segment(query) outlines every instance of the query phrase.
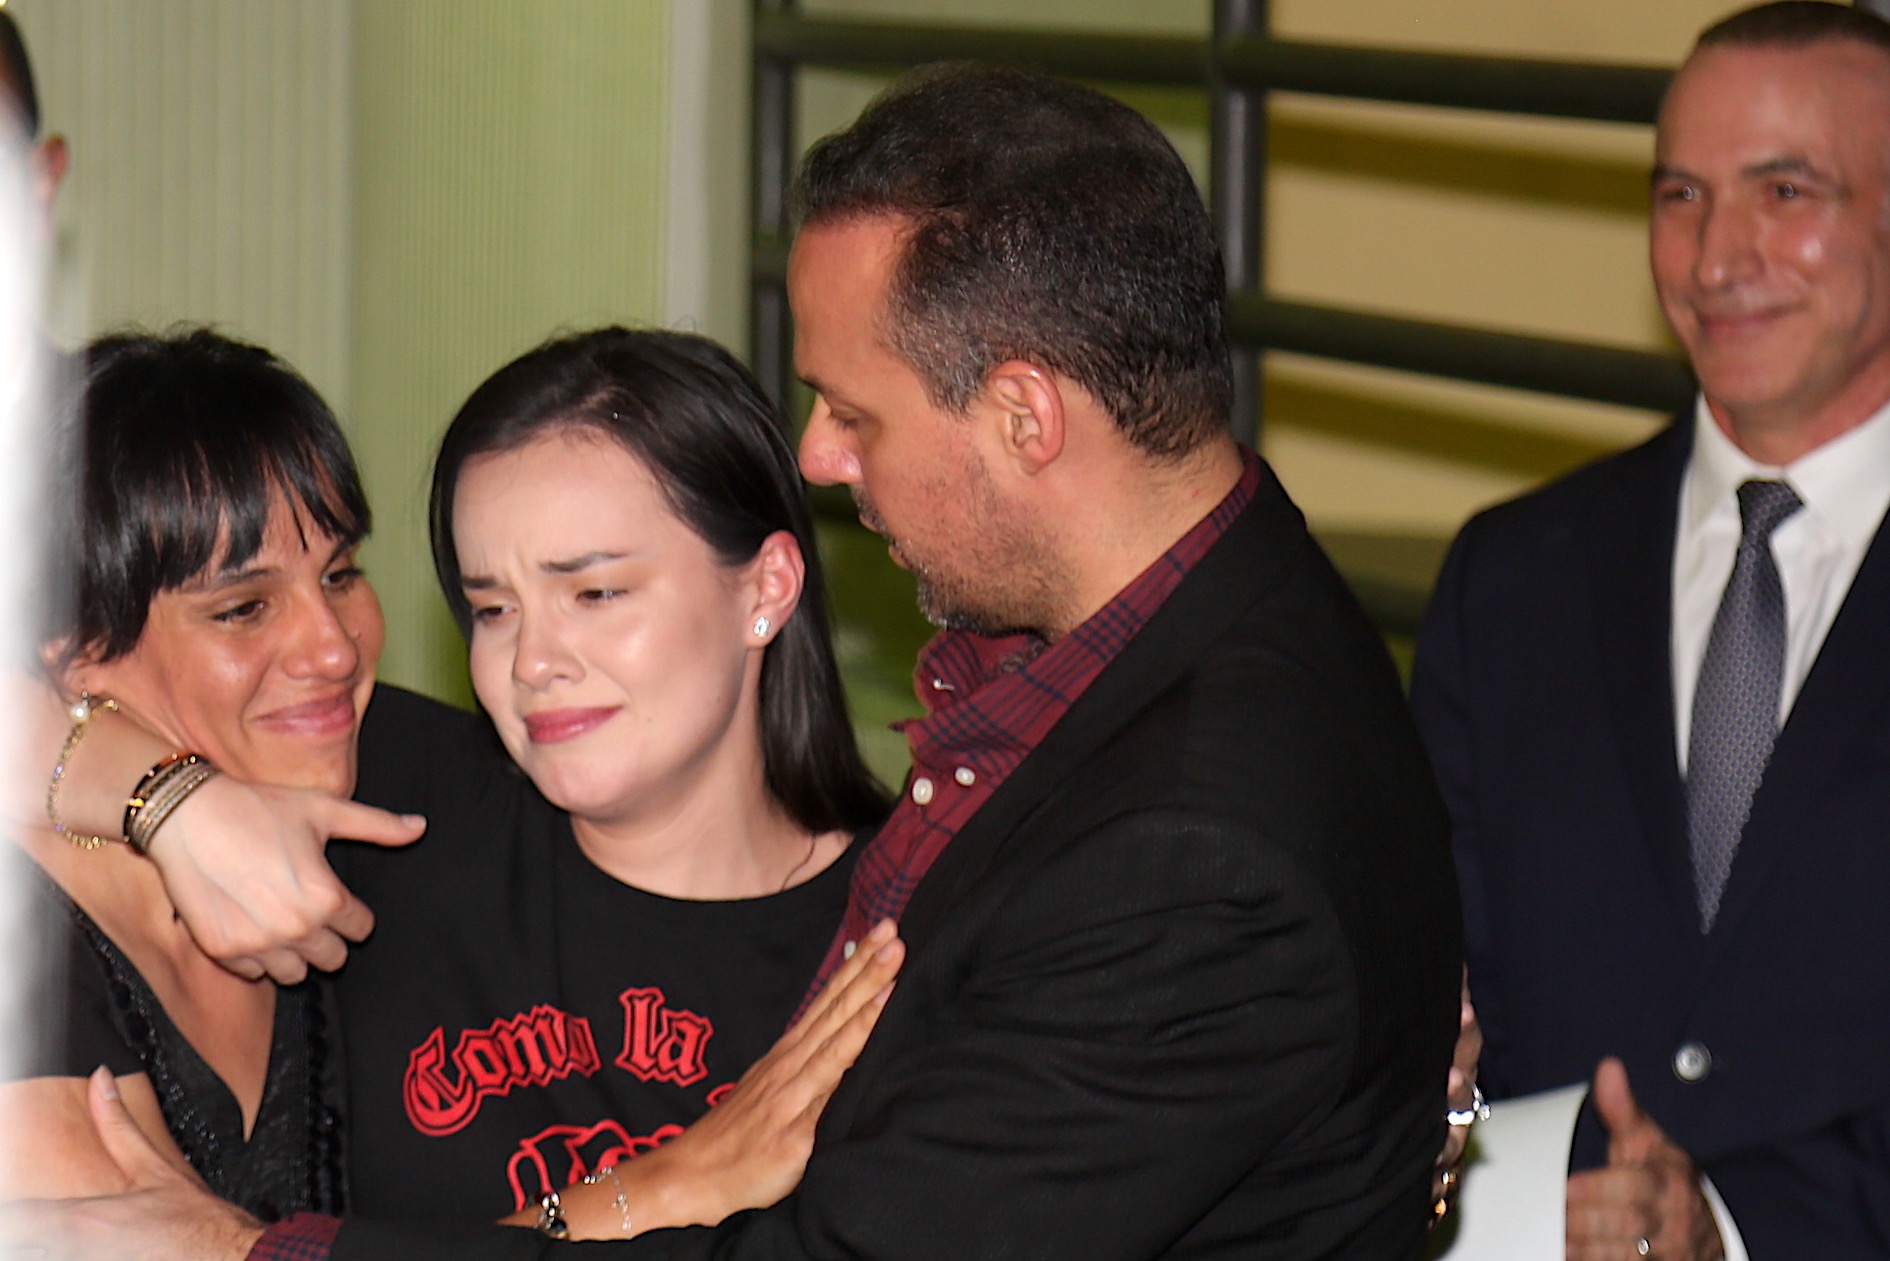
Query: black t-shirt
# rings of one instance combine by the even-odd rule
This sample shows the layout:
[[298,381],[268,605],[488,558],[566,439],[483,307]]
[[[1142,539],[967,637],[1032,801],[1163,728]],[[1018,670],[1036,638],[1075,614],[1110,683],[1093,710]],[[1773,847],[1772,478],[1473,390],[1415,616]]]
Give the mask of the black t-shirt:
[[377,928],[336,978],[348,1057],[351,1208],[365,1216],[496,1219],[600,1167],[648,1150],[701,1114],[780,1035],[825,952],[844,908],[853,850],[813,880],[774,896],[735,902],[681,902],[636,890],[601,872],[579,851],[566,816],[545,802],[510,762],[483,719],[383,686],[366,715],[358,796],[365,802],[429,815],[428,836],[404,852],[335,846],[336,868],[377,913]]

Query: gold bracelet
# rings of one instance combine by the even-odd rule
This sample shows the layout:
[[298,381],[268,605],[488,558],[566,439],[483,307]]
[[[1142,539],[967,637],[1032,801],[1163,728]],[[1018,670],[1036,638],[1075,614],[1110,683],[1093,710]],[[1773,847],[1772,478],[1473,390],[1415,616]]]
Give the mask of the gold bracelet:
[[157,831],[178,807],[203,784],[220,774],[219,768],[198,754],[188,754],[185,759],[165,771],[151,796],[138,810],[126,838],[131,847],[141,855],[147,854]]
[[132,834],[138,814],[149,805],[164,781],[177,773],[180,766],[198,755],[188,750],[181,749],[168,755],[149,768],[126,799],[126,805],[121,824],[121,834],[129,838]]
[[74,722],[64,740],[51,776],[46,799],[46,813],[53,830],[81,849],[95,850],[108,842],[104,836],[71,833],[59,816],[57,806],[58,794],[66,774],[68,762],[84,736],[94,713],[100,710],[119,712],[119,705],[109,698],[92,698],[89,693],[82,693],[81,698],[69,709]]

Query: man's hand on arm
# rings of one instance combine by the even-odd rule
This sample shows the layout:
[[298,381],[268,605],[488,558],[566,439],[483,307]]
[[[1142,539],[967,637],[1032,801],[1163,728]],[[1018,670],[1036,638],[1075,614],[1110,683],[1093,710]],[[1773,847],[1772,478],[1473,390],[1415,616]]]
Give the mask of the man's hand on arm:
[[213,1194],[192,1173],[175,1165],[150,1144],[122,1103],[111,1075],[101,1068],[93,1077],[88,1090],[90,1108],[104,1147],[123,1172],[131,1190],[121,1195],[83,1199],[16,1203],[0,1210],[0,1238],[9,1251],[50,1261],[114,1261],[132,1255],[144,1261],[243,1261],[263,1232],[263,1225]]
[[1567,1256],[1570,1261],[1597,1261],[1644,1256],[1663,1261],[1717,1261],[1724,1256],[1723,1246],[1694,1163],[1639,1107],[1631,1092],[1625,1068],[1618,1059],[1607,1058],[1597,1068],[1593,1090],[1596,1109],[1610,1136],[1608,1165],[1570,1176],[1567,1194]]

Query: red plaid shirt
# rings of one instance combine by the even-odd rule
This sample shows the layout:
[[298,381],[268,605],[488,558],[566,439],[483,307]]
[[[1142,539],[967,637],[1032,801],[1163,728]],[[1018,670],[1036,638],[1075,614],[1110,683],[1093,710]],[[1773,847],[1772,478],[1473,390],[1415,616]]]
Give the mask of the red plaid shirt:
[[915,887],[949,843],[1121,651],[1253,499],[1259,478],[1259,461],[1247,452],[1240,481],[1208,515],[1102,608],[1064,638],[1049,646],[1034,633],[995,637],[963,631],[943,631],[921,652],[914,688],[927,716],[894,724],[907,738],[914,764],[898,804],[861,853],[851,879],[848,907],[840,930],[803,1002],[803,1010],[841,963],[851,945],[882,919],[899,919]]
[[[1238,483],[1208,515],[1106,605],[1055,645],[1029,633],[997,637],[959,631],[942,632],[921,652],[914,688],[928,716],[895,724],[908,740],[914,765],[899,803],[860,855],[853,874],[843,924],[803,1005],[816,993],[844,958],[847,947],[882,919],[898,919],[917,884],[952,839],[1127,644],[1250,503],[1259,483],[1259,461],[1244,452],[1244,472]],[[248,1261],[327,1261],[339,1221],[304,1212],[271,1226],[248,1255]]]
[[334,1240],[342,1223],[338,1218],[311,1213],[296,1213],[271,1225],[247,1255],[249,1261],[328,1261]]

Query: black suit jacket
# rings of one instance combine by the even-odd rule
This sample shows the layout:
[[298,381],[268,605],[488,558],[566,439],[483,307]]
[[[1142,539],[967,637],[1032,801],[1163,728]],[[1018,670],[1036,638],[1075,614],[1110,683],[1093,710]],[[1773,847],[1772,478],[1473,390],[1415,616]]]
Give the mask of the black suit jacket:
[[[1381,645],[1269,474],[1253,505],[956,839],[917,888],[902,924],[910,958],[867,1049],[828,1106],[801,1189],[773,1209],[739,1215],[717,1228],[659,1232],[594,1251],[622,1257],[1408,1258],[1420,1251],[1457,1010],[1458,918],[1443,812]],[[526,1232],[439,1231],[350,1222],[337,1244],[336,1258],[563,1255],[563,1249]]]
[[[1777,740],[1710,936],[1698,930],[1676,747],[1670,645],[1673,545],[1693,422],[1688,415],[1648,443],[1471,521],[1452,548],[1421,637],[1412,698],[1451,811],[1465,907],[1471,984],[1486,1034],[1483,1081],[1499,1097],[1583,1080],[1605,1054],[1623,1057],[1639,1101],[1716,1181],[1756,1259],[1890,1256],[1890,545],[1878,534]],[[1687,1043],[1706,1048],[1712,1065],[1697,1083],[1675,1073],[1675,1053]],[[1602,1159],[1600,1127],[1585,1123],[1577,1163]]]

